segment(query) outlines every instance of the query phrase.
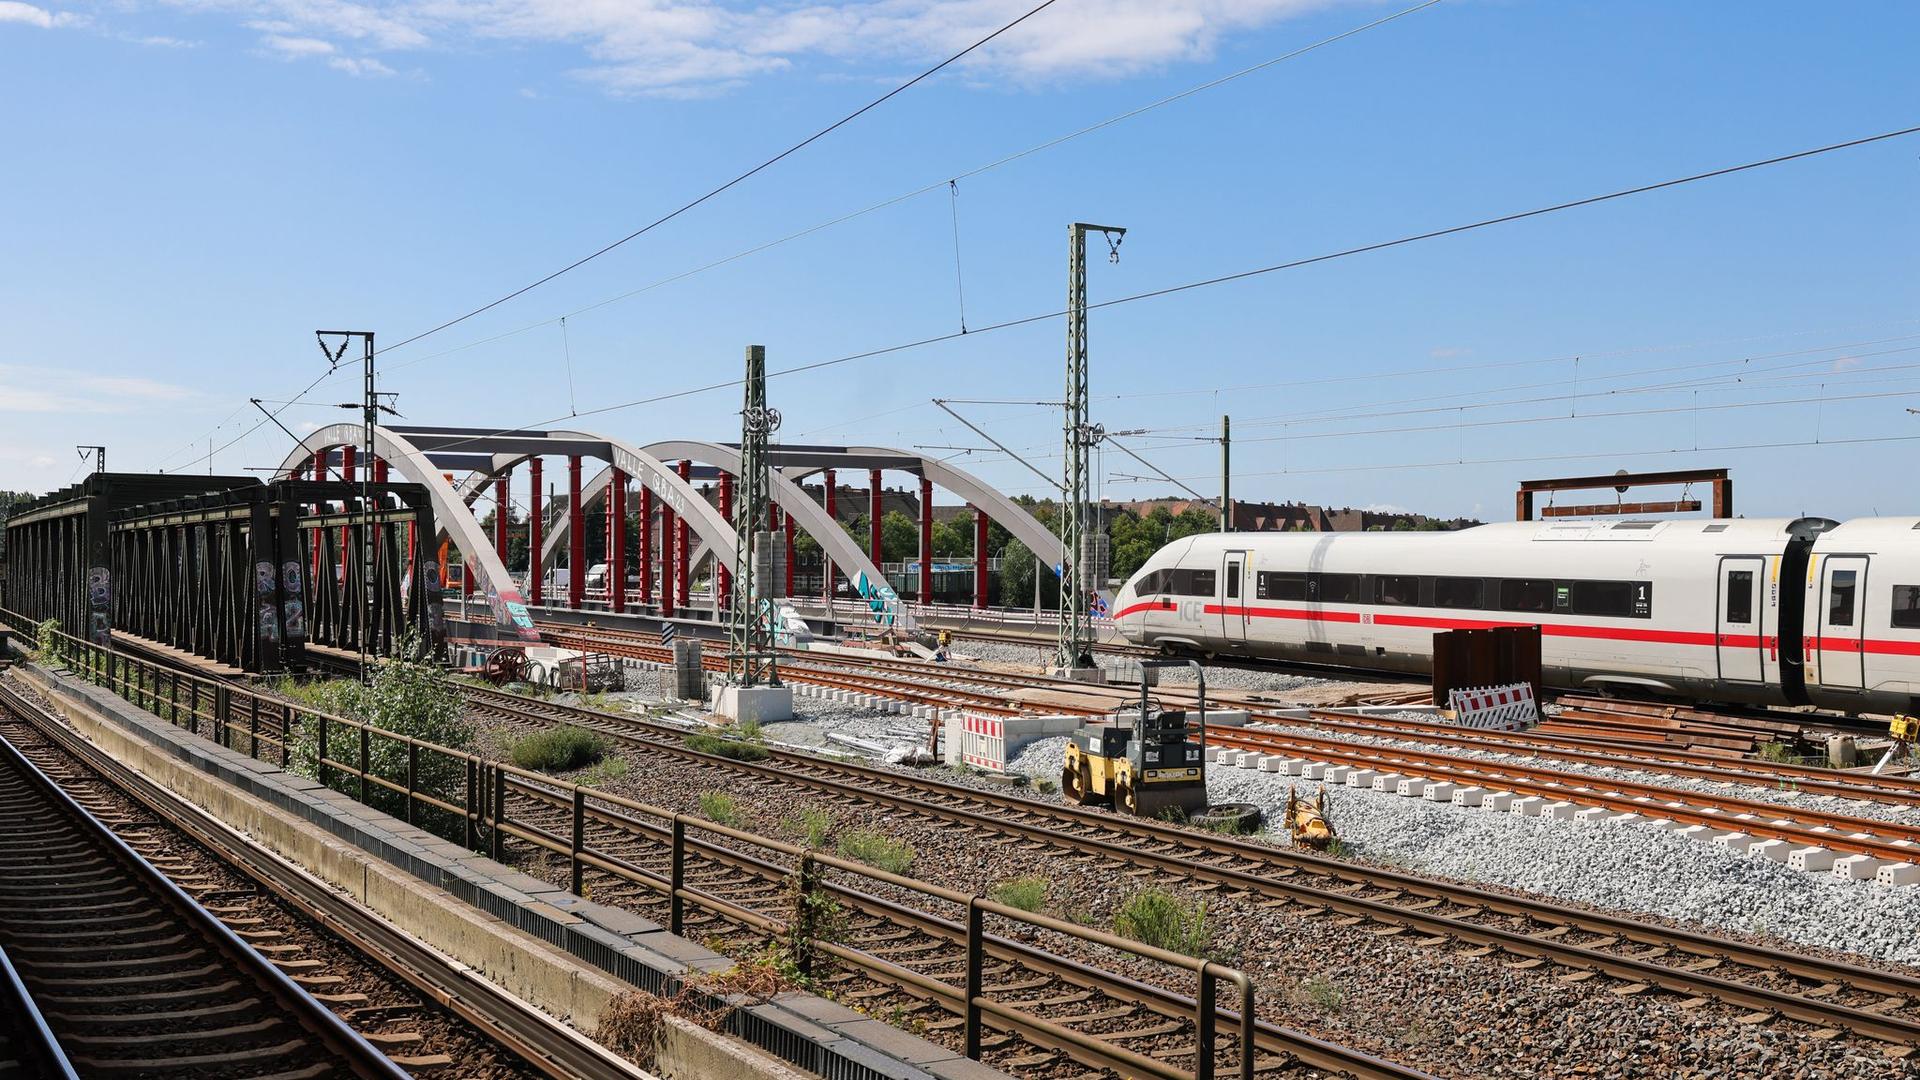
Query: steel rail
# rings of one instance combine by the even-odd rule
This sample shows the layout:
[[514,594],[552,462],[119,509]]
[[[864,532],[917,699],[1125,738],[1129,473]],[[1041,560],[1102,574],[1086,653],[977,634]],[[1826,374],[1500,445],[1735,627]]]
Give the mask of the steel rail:
[[270,999],[339,1063],[357,1077],[405,1080],[410,1075],[226,926],[80,804],[9,741],[0,736],[0,760],[41,791],[52,807],[74,823],[132,878],[186,922],[233,967]]
[[551,1076],[611,1080],[640,1076],[632,1066],[592,1041],[565,1028],[466,967],[453,966],[431,949],[299,868],[267,852],[206,811],[180,798],[80,737],[9,687],[0,686],[0,707],[14,711],[56,745],[131,798],[304,915],[347,939],[357,950],[500,1045]]
[[76,1071],[17,970],[4,949],[0,949],[0,1004],[7,1006],[1,1015],[13,1026],[18,1036],[15,1040],[0,1040],[13,1043],[20,1057],[0,1058],[0,1073],[6,1072],[10,1064],[33,1070],[24,1075],[52,1080],[79,1080]]
[[[972,789],[773,749],[770,763],[742,762],[629,733],[628,739],[725,769],[747,772],[780,784],[804,783],[828,792],[994,831],[1009,832],[1074,852],[1092,852],[1119,861],[1408,928],[1653,985],[1902,1043],[1920,1043],[1920,1021],[1866,1011],[1813,998],[1741,983],[1523,933],[1469,923],[1463,919],[1290,883],[1280,878],[1194,861],[1191,849],[1290,873],[1302,871],[1403,893],[1707,957],[1724,958],[1749,967],[1896,996],[1920,997],[1920,979],[1746,944],[1729,939],[1393,871],[1373,868],[1217,835],[1202,835],[1165,825]],[[597,718],[678,738],[685,732],[669,725],[542,702],[536,705],[576,720]],[[1091,837],[1061,834],[1062,822],[1188,849],[1183,855],[1157,852]],[[1022,822],[925,800],[928,793],[1010,811],[1036,819]],[[807,775],[802,769],[842,773],[904,790],[895,795],[842,780]],[[479,691],[523,705],[527,699],[491,691]]]
[[[1191,1021],[1197,1009],[1196,1000],[1165,988],[1079,963],[1025,942],[995,934],[983,934],[987,954],[1125,1002],[1141,1005],[1169,1019]],[[1424,1077],[1424,1072],[1255,1018],[1255,1047],[1296,1058],[1313,1067],[1364,1077]],[[969,932],[964,924],[827,879],[821,886],[854,909],[963,948]],[[909,990],[939,998],[943,1006],[960,1013],[963,990],[857,949],[841,946],[830,951],[860,969]],[[686,850],[770,884],[783,884],[794,873],[790,868],[711,841],[685,836]],[[1002,1008],[1003,1029],[1071,1055],[1076,1047],[1069,1043],[1053,1044],[1059,1026],[1019,1010]],[[591,860],[600,869],[664,894],[673,891],[670,878],[616,856]],[[672,829],[627,814],[603,810],[594,820],[655,843],[672,844]],[[903,889],[929,894],[963,907],[968,897],[869,866],[858,872]],[[504,825],[510,834],[561,855],[570,847],[558,834],[511,820]],[[784,930],[768,918],[705,890],[688,890],[727,908],[722,916],[739,918],[763,932]],[[557,811],[568,811],[572,803],[559,788],[520,781],[517,790]],[[763,838],[713,823],[701,822],[700,828],[755,846],[779,848]],[[1222,1007],[1215,1011],[1228,1030],[1239,1031],[1240,1012]],[[1141,1062],[1121,1058],[1107,1064],[1142,1069]],[[1127,943],[1129,951],[1143,951],[1139,943]]]

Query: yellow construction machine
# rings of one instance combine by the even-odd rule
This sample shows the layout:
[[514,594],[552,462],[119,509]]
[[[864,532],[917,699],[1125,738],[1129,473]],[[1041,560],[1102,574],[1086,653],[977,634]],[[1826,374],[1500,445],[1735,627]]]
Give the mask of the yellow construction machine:
[[1291,788],[1285,805],[1284,822],[1294,843],[1321,851],[1327,850],[1336,836],[1327,813],[1325,789],[1322,785],[1315,801],[1310,803],[1300,798],[1296,790]]
[[[1134,816],[1157,817],[1174,810],[1187,817],[1204,811],[1208,804],[1203,747],[1205,708],[1204,673],[1195,661],[1142,661],[1140,699],[1084,726],[1069,738],[1060,786],[1065,797],[1082,804],[1109,804]],[[1157,682],[1157,668],[1171,663],[1190,663],[1198,675],[1198,713],[1164,709],[1149,697],[1149,688]],[[1188,719],[1197,720],[1200,739],[1188,739]]]

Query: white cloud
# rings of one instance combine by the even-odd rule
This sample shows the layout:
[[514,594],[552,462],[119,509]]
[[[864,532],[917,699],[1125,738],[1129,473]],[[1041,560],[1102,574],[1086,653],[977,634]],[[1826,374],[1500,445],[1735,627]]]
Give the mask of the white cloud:
[[335,56],[327,60],[328,67],[359,77],[389,77],[396,74],[394,70],[377,59],[369,58],[359,58]]
[[196,396],[195,392],[182,387],[139,377],[91,375],[75,375],[67,371],[26,365],[0,364],[0,412],[33,413],[127,413],[146,406],[186,401]]
[[18,23],[45,29],[79,26],[87,24],[87,16],[66,12],[55,12],[16,0],[0,0],[0,23]]
[[[466,47],[476,42],[570,45],[583,53],[572,74],[613,94],[683,96],[711,93],[808,62],[827,68],[863,64],[908,68],[950,54],[997,29],[1031,7],[1033,0],[828,0],[735,7],[718,0],[397,0],[377,5],[334,0],[159,0],[183,10],[224,12],[263,34],[262,45],[280,55],[340,57],[347,42],[362,54]],[[1312,11],[1365,0],[1070,0],[1033,17],[960,63],[976,82],[1116,77],[1212,56],[1224,37]],[[393,74],[384,62],[369,59],[328,65],[351,75]],[[0,10],[27,5],[0,0]]]

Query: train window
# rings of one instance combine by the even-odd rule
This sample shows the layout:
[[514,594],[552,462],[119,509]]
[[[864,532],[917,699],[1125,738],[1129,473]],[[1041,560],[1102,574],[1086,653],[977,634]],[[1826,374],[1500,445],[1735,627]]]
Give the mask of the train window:
[[1727,576],[1726,619],[1727,623],[1748,624],[1752,623],[1753,575],[1752,571],[1729,571]]
[[1257,572],[1256,577],[1256,598],[1265,600],[1300,601],[1306,598],[1306,579],[1304,574],[1277,572]]
[[1853,570],[1841,570],[1832,572],[1829,589],[1828,625],[1837,627],[1854,625],[1854,615],[1857,572]]
[[1554,583],[1550,580],[1526,579],[1505,579],[1500,582],[1500,606],[1502,610],[1521,612],[1551,612],[1554,607],[1555,592]]
[[1189,596],[1215,596],[1216,580],[1216,571],[1210,569],[1178,569],[1171,571],[1171,580],[1167,590],[1171,594]]
[[1577,581],[1570,583],[1568,608],[1575,614],[1619,618],[1650,617],[1650,585],[1642,582],[1612,581]]
[[1158,595],[1165,591],[1165,587],[1168,571],[1161,570],[1149,573],[1141,577],[1136,586],[1136,594],[1143,597]]
[[1239,599],[1242,576],[1241,562],[1233,561],[1227,564],[1225,586],[1227,599]]
[[1346,603],[1357,602],[1359,594],[1357,575],[1347,574],[1317,574],[1312,580],[1316,590],[1315,600],[1325,603]]
[[1894,585],[1893,590],[1891,620],[1894,628],[1920,629],[1920,586],[1910,585]]
[[1454,577],[1435,577],[1433,606],[1460,609],[1480,609],[1484,607],[1484,580],[1476,578]]
[[1419,580],[1418,576],[1396,575],[1379,575],[1374,578],[1374,599],[1377,604],[1386,605],[1417,605],[1419,598]]

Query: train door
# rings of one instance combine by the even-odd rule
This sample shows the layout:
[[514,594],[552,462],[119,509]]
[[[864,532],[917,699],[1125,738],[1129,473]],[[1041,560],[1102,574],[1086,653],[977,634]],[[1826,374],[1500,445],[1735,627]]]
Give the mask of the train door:
[[1765,560],[1761,557],[1723,557],[1720,564],[1716,639],[1720,679],[1733,682],[1761,682],[1764,677],[1763,637],[1761,633],[1762,605]]
[[1867,556],[1829,556],[1822,561],[1822,601],[1820,611],[1820,683],[1824,686],[1842,689],[1864,689],[1863,648],[1868,560]]
[[1224,552],[1223,557],[1219,634],[1229,645],[1245,645],[1247,632],[1247,612],[1244,582],[1247,554],[1244,550]]

